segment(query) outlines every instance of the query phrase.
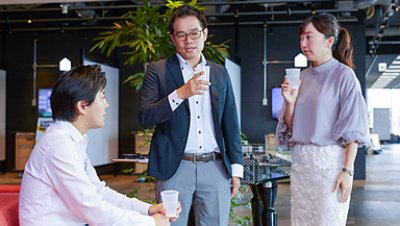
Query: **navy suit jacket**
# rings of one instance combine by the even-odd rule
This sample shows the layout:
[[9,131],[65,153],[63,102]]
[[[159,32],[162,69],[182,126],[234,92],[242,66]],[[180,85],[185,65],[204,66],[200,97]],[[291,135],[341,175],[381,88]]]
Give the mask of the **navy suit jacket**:
[[[151,63],[147,69],[142,88],[141,100],[139,114],[139,121],[145,129],[155,125],[155,131],[151,139],[148,174],[159,180],[166,180],[172,177],[175,173],[181,161],[188,137],[190,122],[190,111],[187,99],[182,103],[173,112],[168,99],[168,95],[183,85],[185,85],[177,56],[175,55],[166,59]],[[227,70],[222,66],[208,61],[207,63],[210,68],[210,80],[211,84],[210,89],[212,115],[216,138],[227,172],[231,176],[231,164],[236,163],[243,164],[240,132],[236,107],[233,91]]]

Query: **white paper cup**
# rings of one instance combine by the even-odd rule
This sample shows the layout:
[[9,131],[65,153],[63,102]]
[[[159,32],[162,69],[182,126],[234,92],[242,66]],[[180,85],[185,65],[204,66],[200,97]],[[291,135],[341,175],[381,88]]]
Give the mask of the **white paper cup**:
[[197,74],[201,72],[202,71],[204,71],[204,74],[203,75],[199,77],[199,80],[209,81],[210,70],[210,66],[201,66],[197,67],[194,73]]
[[178,197],[179,192],[175,190],[165,190],[160,193],[161,195],[162,203],[166,212],[166,216],[171,218],[172,217],[176,217],[177,213]]
[[286,74],[286,76],[289,81],[291,87],[294,88],[298,88],[300,76],[300,69],[296,68],[287,68],[286,70],[285,68]]

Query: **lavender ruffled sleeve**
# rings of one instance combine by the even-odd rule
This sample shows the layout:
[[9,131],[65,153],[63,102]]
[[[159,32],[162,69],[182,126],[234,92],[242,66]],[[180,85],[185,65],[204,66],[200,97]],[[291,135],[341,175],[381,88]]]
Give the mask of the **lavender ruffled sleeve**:
[[292,128],[288,128],[284,121],[285,105],[285,103],[283,103],[281,108],[278,112],[277,114],[278,122],[275,135],[276,141],[277,139],[277,144],[284,147],[290,147],[291,145],[290,140],[292,136]]
[[344,80],[339,88],[340,94],[339,100],[340,104],[340,109],[338,115],[338,119],[335,124],[333,132],[333,136],[338,142],[339,146],[345,147],[348,143],[352,142],[356,142],[360,146],[369,146],[370,142],[368,130],[368,123],[367,108],[363,97],[361,91],[360,85],[357,79],[354,74],[344,76]]

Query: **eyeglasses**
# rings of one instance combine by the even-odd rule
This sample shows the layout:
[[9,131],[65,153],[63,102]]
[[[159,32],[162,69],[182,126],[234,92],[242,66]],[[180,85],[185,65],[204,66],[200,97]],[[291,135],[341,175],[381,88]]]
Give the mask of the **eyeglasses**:
[[204,29],[200,30],[193,30],[189,33],[182,32],[178,32],[175,34],[174,35],[175,40],[178,41],[182,41],[186,40],[187,36],[191,37],[190,38],[190,39],[195,40],[199,39],[201,36],[201,32],[205,31],[204,30]]

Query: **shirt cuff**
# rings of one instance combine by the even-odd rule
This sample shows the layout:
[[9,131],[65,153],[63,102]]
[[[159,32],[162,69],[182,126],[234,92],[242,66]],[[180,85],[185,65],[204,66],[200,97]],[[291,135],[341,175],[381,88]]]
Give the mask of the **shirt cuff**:
[[175,91],[171,93],[168,97],[169,101],[172,111],[174,111],[184,100],[185,99],[180,99],[177,94],[176,89]]
[[235,163],[236,164],[231,164],[232,172],[232,177],[236,177],[243,178],[243,165]]
[[151,207],[151,204],[141,201],[135,198],[133,198],[136,202],[134,204],[134,210],[144,215],[148,216],[150,205]]

